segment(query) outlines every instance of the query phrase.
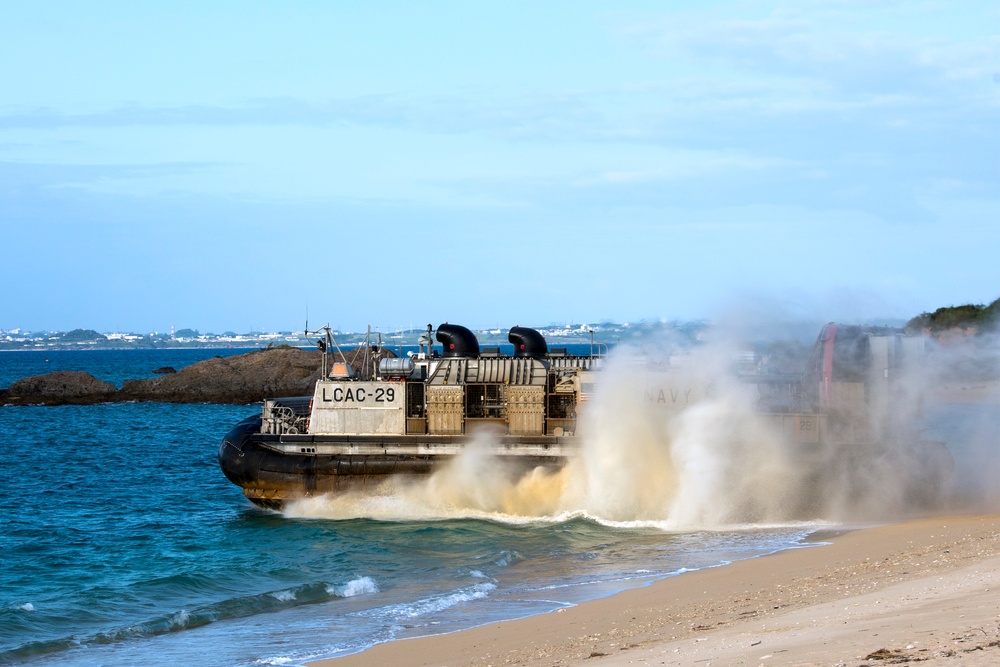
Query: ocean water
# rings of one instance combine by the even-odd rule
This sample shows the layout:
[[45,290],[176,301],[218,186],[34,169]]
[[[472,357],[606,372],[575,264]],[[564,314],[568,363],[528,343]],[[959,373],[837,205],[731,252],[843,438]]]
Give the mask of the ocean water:
[[[582,512],[543,517],[459,513],[418,520],[300,518],[254,508],[221,473],[216,460],[219,441],[231,426],[260,407],[123,403],[88,406],[0,407],[0,517],[0,664],[61,665],[298,665],[310,659],[351,653],[391,639],[438,633],[545,612],[684,572],[798,546],[819,524],[797,522],[684,531],[669,530],[656,521],[606,521]],[[212,350],[47,353],[0,353],[0,385],[63,365],[117,383],[164,365],[180,366],[221,352]]]
[[174,349],[101,350],[0,351],[0,388],[7,388],[17,379],[59,371],[80,371],[89,373],[120,388],[124,380],[157,377],[152,371],[164,367],[172,367],[177,370],[194,363],[218,356],[222,357],[245,353],[251,349],[218,348],[206,349],[178,348]]

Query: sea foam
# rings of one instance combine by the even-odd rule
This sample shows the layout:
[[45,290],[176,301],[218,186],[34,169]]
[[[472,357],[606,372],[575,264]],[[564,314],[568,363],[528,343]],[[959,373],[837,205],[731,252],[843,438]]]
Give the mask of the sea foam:
[[436,595],[406,603],[391,605],[376,610],[372,610],[359,614],[365,616],[387,616],[397,619],[409,619],[421,617],[443,611],[464,603],[485,598],[498,587],[493,582],[484,582],[451,592]]
[[270,593],[271,596],[278,600],[282,602],[288,602],[296,600],[296,595],[293,591],[285,590]]
[[367,594],[378,593],[380,589],[372,578],[365,576],[353,580],[341,585],[332,585],[325,588],[328,594],[344,598]]

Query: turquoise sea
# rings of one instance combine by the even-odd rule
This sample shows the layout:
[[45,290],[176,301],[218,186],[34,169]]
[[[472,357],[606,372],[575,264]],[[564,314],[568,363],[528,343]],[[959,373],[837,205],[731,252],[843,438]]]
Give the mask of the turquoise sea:
[[[614,523],[579,514],[556,518],[489,516],[411,521],[299,518],[256,509],[220,473],[216,459],[219,440],[234,423],[260,408],[255,405],[238,406],[126,403],[89,406],[0,407],[0,664],[59,665],[296,665],[310,659],[345,654],[391,639],[443,632],[543,612],[685,572],[801,545],[815,524],[752,526],[713,531],[673,532],[651,522]],[[56,370],[82,370],[119,385],[124,379],[150,376],[151,369],[167,365],[179,368],[197,360],[240,350],[164,350],[158,351],[0,352],[0,387],[19,378]]]

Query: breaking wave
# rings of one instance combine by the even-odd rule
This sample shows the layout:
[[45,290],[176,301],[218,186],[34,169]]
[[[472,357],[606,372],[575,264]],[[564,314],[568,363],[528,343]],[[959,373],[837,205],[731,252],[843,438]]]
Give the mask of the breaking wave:
[[378,593],[379,589],[374,580],[369,577],[361,577],[341,585],[328,586],[326,590],[328,594],[338,597],[345,598],[368,594]]

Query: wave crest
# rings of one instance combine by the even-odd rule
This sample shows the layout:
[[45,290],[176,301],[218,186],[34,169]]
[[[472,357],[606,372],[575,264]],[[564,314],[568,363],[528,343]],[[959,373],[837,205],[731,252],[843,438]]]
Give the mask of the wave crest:
[[380,589],[371,577],[363,576],[341,585],[331,585],[326,588],[328,594],[344,598],[367,594],[378,593]]

